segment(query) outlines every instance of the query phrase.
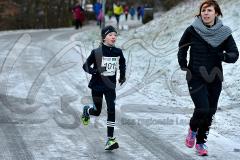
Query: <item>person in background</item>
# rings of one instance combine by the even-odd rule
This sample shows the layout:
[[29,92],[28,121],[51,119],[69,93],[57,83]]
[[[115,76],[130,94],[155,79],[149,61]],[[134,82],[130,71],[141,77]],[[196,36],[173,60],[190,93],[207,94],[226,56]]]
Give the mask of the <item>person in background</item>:
[[128,5],[125,5],[124,9],[125,19],[127,22],[128,18],[129,9]]
[[101,26],[99,20],[98,22],[98,17],[99,13],[102,9],[102,5],[99,0],[93,5],[93,10],[95,14],[97,22],[98,23],[96,24]]
[[107,14],[109,18],[110,21],[113,15],[113,8],[109,5],[107,8]]
[[82,9],[81,5],[75,5],[77,6],[73,7],[72,11],[74,19],[75,28],[78,29],[79,29],[79,27],[81,28],[85,19],[85,14],[83,8]]
[[97,20],[99,24],[100,28],[101,28],[102,23],[104,19],[104,15],[102,9],[99,11],[98,17],[97,15]]
[[131,20],[134,20],[134,17],[136,12],[134,7],[132,6],[129,11],[129,12],[131,16]]
[[143,21],[144,13],[144,8],[146,7],[142,6],[141,5],[140,12],[140,16]]
[[113,5],[113,9],[114,13],[117,23],[117,28],[119,28],[119,23],[121,14],[123,14],[123,8],[120,4],[119,1],[118,3]]
[[137,9],[137,19],[140,20],[141,16],[141,6],[138,6]]

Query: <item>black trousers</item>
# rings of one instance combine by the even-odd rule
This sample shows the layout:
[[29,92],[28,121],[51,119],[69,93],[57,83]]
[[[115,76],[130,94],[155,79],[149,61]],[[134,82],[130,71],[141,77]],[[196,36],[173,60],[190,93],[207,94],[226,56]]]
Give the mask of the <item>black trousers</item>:
[[75,29],[79,29],[79,26],[81,29],[82,25],[82,22],[80,20],[76,19],[75,20]]
[[190,121],[190,126],[191,130],[199,132],[197,134],[197,143],[205,143],[207,138],[214,114],[216,113],[219,98],[222,88],[222,81],[217,78],[211,82],[210,83],[205,81],[201,78],[198,77],[196,78],[193,77],[189,82],[188,80],[188,86],[190,94],[190,95],[195,106],[194,112]]
[[105,98],[107,105],[107,136],[109,137],[113,137],[115,122],[115,106],[116,92],[115,90],[111,90],[103,91],[92,90],[92,97],[94,105],[94,108],[90,108],[89,110],[89,114],[91,115],[98,116],[100,115],[102,108],[102,104],[103,96],[104,94]]
[[119,27],[120,15],[116,15],[115,13],[115,17],[117,22],[117,27]]

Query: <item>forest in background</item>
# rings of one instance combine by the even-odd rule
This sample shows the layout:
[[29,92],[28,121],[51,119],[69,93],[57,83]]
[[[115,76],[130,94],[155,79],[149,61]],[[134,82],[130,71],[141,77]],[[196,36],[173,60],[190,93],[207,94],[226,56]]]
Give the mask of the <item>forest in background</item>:
[[[68,27],[72,25],[72,17],[71,8],[82,0],[75,0],[0,0],[0,30],[24,29],[32,29],[47,28],[51,28]],[[130,5],[134,5],[134,6],[147,4],[153,7],[156,13],[160,7],[166,9],[164,10],[168,10],[173,6],[184,0],[137,0],[133,1],[129,0],[121,0],[120,2]],[[86,0],[86,3],[92,3],[92,4],[96,2],[96,0]],[[117,1],[114,0],[107,0],[107,4],[111,4]]]

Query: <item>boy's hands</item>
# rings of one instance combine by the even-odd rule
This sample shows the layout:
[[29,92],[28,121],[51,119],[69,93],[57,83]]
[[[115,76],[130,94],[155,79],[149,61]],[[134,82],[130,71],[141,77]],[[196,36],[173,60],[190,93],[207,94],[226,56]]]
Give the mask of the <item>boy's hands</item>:
[[120,85],[122,85],[126,80],[125,75],[124,77],[120,77],[118,81],[119,81]]
[[100,74],[106,71],[106,67],[105,66],[103,67],[99,67],[99,68],[94,70],[93,74]]
[[100,74],[106,71],[107,71],[106,68],[106,66],[102,67],[99,67],[98,69],[98,73],[100,73]]

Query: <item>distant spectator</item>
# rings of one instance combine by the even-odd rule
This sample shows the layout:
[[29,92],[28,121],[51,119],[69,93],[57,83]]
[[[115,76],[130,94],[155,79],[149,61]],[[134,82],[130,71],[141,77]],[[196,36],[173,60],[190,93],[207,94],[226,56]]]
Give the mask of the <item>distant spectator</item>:
[[123,14],[123,7],[119,4],[121,3],[117,3],[116,5],[115,3],[113,7],[115,18],[116,16],[117,26],[119,29],[119,23],[121,14]]
[[137,19],[140,20],[141,12],[141,6],[138,6],[137,9]]
[[100,22],[98,21],[98,17],[99,13],[102,8],[102,4],[98,1],[93,5],[93,10],[95,14],[97,22],[97,24],[98,26]]
[[111,7],[107,7],[107,14],[109,18],[110,21],[113,15],[113,8]]
[[103,15],[102,8],[99,12],[98,17],[97,15],[97,20],[99,24],[100,28],[101,28],[102,23],[104,19],[104,13]]
[[81,28],[83,24],[83,22],[85,19],[85,14],[83,8],[82,9],[81,5],[79,5],[75,6],[72,10],[72,11],[74,19],[74,24],[76,29],[79,29],[79,27]]
[[128,5],[125,5],[124,10],[125,18],[126,22],[128,18],[129,9]]
[[142,20],[144,16],[144,6],[141,6],[140,11],[140,16]]
[[131,7],[129,11],[129,12],[131,16],[131,20],[133,20],[135,15],[135,11],[136,12],[134,7]]

